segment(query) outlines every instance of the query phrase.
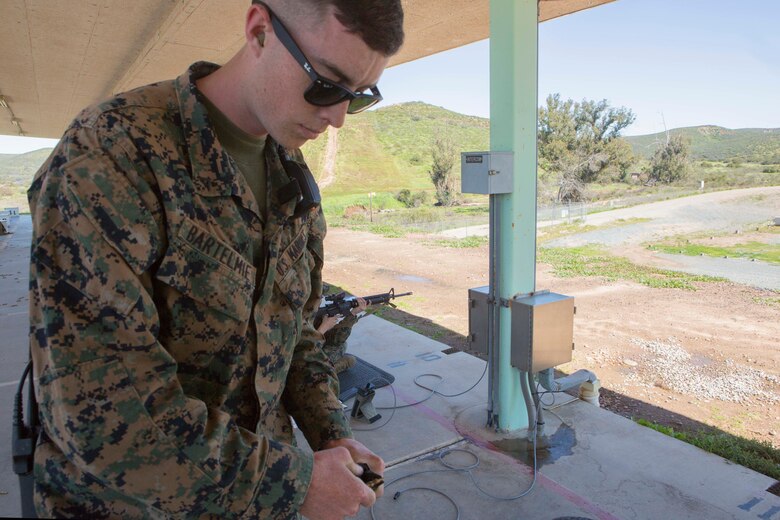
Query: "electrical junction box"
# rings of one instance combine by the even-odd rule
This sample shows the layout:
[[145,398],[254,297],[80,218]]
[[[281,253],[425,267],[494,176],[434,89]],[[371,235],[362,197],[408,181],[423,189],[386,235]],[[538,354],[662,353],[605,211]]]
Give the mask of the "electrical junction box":
[[513,162],[514,152],[461,152],[461,192],[477,194],[504,194],[511,193],[513,188]]
[[488,318],[488,310],[489,286],[473,288],[468,290],[469,341],[469,349],[475,352],[484,354],[488,354],[488,331],[489,327]]
[[527,295],[511,299],[511,365],[523,371],[535,373],[572,361],[573,327],[575,309],[573,297],[545,291],[540,291]]

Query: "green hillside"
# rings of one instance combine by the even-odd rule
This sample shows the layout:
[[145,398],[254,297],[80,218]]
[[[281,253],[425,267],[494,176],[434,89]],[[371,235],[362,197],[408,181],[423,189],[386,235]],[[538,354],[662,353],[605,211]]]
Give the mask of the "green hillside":
[[0,182],[7,184],[26,184],[28,187],[35,173],[50,154],[52,150],[51,148],[45,148],[22,154],[0,154]]
[[[368,192],[385,193],[388,198],[402,187],[414,191],[434,189],[427,174],[430,164],[430,150],[435,137],[450,137],[458,151],[476,151],[489,149],[489,119],[460,114],[438,107],[419,102],[412,102],[389,106],[347,117],[344,127],[339,130],[333,182],[322,190],[333,200],[339,196],[360,195],[365,197]],[[727,161],[734,159],[747,163],[780,164],[780,129],[749,129],[731,130],[714,126],[703,126],[670,130],[672,134],[681,133],[690,140],[692,159],[712,161]],[[25,192],[35,172],[52,150],[43,149],[19,155],[0,155],[0,204],[26,206]],[[304,151],[312,171],[321,179],[328,146],[327,136],[304,145]],[[625,138],[640,156],[649,157],[658,141],[666,136],[661,133]],[[458,157],[455,163],[455,175],[460,175],[460,161]],[[726,172],[732,176],[740,176],[743,172],[731,169]],[[746,176],[742,184],[754,182]]]
[[[780,128],[770,129],[739,129],[735,130],[714,126],[698,126],[670,130],[670,134],[674,135],[681,134],[690,141],[692,158],[701,160],[718,161],[728,161],[733,159],[745,162],[751,162],[769,164],[780,164]],[[657,133],[648,135],[627,137],[623,138],[632,145],[635,153],[645,158],[650,158],[658,142],[665,140],[665,133]]]
[[22,212],[28,211],[26,192],[31,183],[35,173],[49,156],[52,151],[51,147],[22,154],[0,154],[0,209],[7,207],[19,207]]
[[[369,191],[390,191],[406,188],[413,190],[432,189],[427,173],[430,161],[430,149],[436,137],[447,136],[455,142],[457,149],[465,151],[487,150],[489,145],[489,121],[484,118],[463,115],[438,107],[418,102],[394,105],[348,117],[343,128],[339,132],[335,182],[323,191],[334,194],[362,193]],[[312,169],[317,175],[321,170],[324,159],[325,138],[318,142],[310,143],[303,147]],[[456,175],[460,170],[460,160],[455,163]]]

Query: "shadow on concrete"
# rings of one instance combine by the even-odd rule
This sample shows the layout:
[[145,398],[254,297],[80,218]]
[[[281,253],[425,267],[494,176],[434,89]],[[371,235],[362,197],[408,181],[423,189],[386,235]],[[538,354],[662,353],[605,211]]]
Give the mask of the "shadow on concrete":
[[[618,415],[634,420],[642,419],[672,428],[677,432],[714,434],[739,437],[728,432],[648,402],[602,387],[601,392],[601,407]],[[384,306],[372,312],[376,316],[449,346],[452,350],[465,352],[486,361],[486,355],[470,350],[468,337],[438,324],[427,318],[415,315],[401,309],[388,306]],[[331,285],[330,293],[345,291],[341,287]],[[577,398],[577,388],[565,393]],[[560,377],[567,374],[557,371],[555,376]],[[559,397],[558,402],[567,400]]]

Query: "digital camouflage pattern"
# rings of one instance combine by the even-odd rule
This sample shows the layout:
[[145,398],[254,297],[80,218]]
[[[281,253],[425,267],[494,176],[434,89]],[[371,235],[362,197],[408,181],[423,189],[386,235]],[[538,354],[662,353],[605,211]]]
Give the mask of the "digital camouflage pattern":
[[261,217],[248,185],[214,135],[193,81],[215,70],[216,64],[196,63],[180,78],[136,89],[81,112],[35,178],[29,194],[34,225],[30,283],[31,346],[44,434],[35,454],[36,508],[45,517],[200,518],[292,518],[303,502],[311,476],[313,457],[295,446],[290,421],[292,415],[315,450],[327,440],[352,436],[338,399],[338,380],[321,349],[322,335],[314,330],[311,319],[320,301],[325,222],[319,209],[292,221],[295,202],[280,200],[276,192],[289,182],[270,137],[266,147],[268,216]]
[[345,355],[347,348],[347,338],[351,335],[352,329],[360,318],[349,313],[343,320],[336,324],[329,330],[324,333],[325,343],[324,341],[323,349],[330,362],[335,365]]

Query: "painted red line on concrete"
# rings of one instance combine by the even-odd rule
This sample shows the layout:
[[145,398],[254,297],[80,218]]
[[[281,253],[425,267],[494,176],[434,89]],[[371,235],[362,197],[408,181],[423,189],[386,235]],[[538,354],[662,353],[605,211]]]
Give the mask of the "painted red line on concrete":
[[[520,466],[531,477],[533,473],[533,469],[516,459],[505,454],[497,447],[489,441],[483,438],[470,435],[465,435],[459,432],[452,421],[424,404],[419,404],[414,408],[455,434],[461,435],[474,444],[498,455],[515,465]],[[620,518],[594,504],[587,499],[537,471],[537,482],[547,489],[563,497],[574,505],[591,514],[596,515],[599,520],[620,520]],[[396,396],[409,404],[421,400],[411,397],[396,389]]]

